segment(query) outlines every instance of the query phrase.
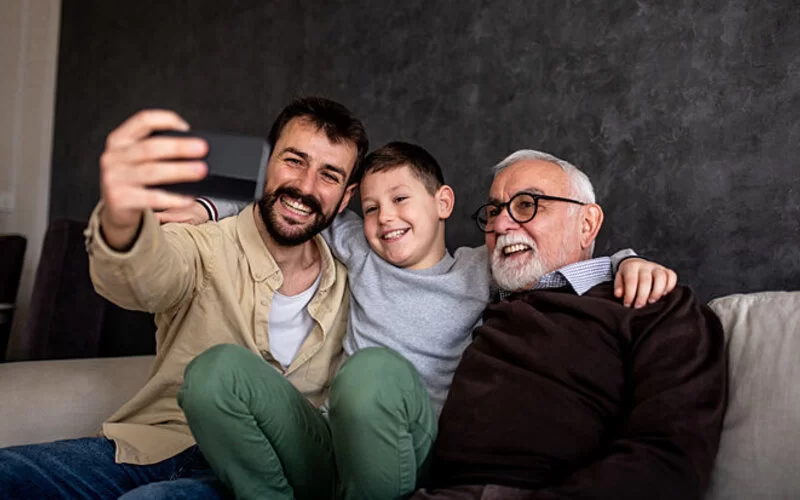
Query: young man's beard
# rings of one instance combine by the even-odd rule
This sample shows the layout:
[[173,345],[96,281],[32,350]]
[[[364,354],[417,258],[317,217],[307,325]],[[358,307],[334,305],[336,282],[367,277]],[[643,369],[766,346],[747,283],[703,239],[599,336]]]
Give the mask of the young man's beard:
[[[289,187],[281,187],[270,193],[266,193],[258,202],[259,211],[268,233],[279,244],[285,246],[295,246],[306,242],[318,234],[329,225],[336,214],[335,208],[331,214],[324,214],[320,202],[315,198],[309,195],[305,195],[295,188]],[[311,209],[313,216],[312,223],[304,227],[299,224],[293,224],[284,219],[280,220],[274,205],[279,202],[281,196],[297,199],[303,204]],[[288,228],[298,228],[294,231],[287,231]]]

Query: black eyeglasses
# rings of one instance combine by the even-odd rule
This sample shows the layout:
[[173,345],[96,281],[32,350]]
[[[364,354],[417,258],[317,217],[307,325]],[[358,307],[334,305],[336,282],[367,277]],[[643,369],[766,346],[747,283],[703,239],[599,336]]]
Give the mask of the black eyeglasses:
[[521,192],[514,195],[507,203],[488,203],[483,205],[474,213],[472,217],[476,222],[481,231],[488,233],[494,232],[493,226],[496,220],[505,207],[512,220],[520,224],[526,223],[532,220],[538,212],[539,200],[558,201],[566,202],[581,205],[586,205],[586,203],[571,199],[530,193],[526,192]]

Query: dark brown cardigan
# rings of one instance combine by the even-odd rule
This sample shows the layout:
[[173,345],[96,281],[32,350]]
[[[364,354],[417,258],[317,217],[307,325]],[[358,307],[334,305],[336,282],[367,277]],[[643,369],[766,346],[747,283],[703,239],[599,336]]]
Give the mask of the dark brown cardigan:
[[475,341],[464,354],[442,414],[434,456],[434,484],[440,487],[462,484],[497,484],[531,489],[530,498],[667,498],[682,499],[701,498],[707,487],[720,436],[726,398],[723,330],[717,317],[706,307],[698,303],[689,289],[681,286],[657,303],[638,310],[622,307],[608,283],[596,286],[583,296],[577,296],[568,289],[530,291],[487,307],[483,325],[475,330]]

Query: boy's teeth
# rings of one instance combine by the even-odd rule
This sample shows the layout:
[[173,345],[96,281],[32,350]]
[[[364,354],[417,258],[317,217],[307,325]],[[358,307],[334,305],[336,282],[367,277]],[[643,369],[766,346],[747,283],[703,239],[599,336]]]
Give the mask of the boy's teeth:
[[384,234],[383,239],[387,240],[397,238],[404,234],[406,230],[402,229],[397,230]]
[[529,249],[530,248],[528,245],[522,244],[513,244],[515,245],[510,245],[503,248],[503,251],[504,255],[509,255],[509,254]]

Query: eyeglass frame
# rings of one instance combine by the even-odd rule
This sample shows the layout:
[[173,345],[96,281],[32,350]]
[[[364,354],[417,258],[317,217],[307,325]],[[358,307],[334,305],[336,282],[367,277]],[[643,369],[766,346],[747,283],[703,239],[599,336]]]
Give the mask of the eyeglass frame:
[[[533,193],[525,191],[521,191],[512,196],[507,202],[501,203],[486,203],[480,206],[472,216],[480,230],[487,234],[495,232],[494,229],[486,230],[485,227],[488,227],[488,222],[482,226],[479,220],[479,213],[487,207],[491,206],[499,209],[498,216],[504,207],[512,220],[519,224],[524,224],[533,220],[538,213],[539,204],[539,200],[552,201],[559,201],[577,204],[583,206],[587,205],[588,203],[572,199]],[[512,212],[511,207],[512,201],[521,196],[528,196],[534,199],[534,210],[532,216],[525,220],[520,220],[516,218]]]

